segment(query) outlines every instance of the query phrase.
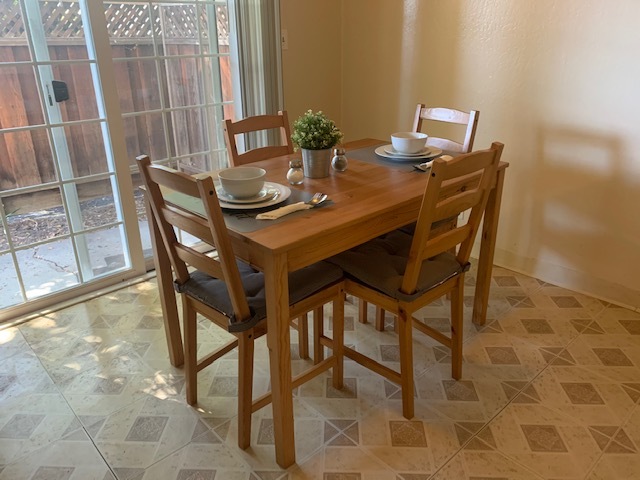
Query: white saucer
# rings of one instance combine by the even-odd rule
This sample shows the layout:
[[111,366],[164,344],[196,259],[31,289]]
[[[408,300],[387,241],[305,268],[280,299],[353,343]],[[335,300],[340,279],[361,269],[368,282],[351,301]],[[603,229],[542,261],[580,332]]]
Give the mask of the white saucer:
[[225,201],[219,196],[219,203],[222,208],[228,209],[245,210],[262,208],[278,204],[288,199],[291,194],[291,189],[287,186],[276,183],[269,182],[265,182],[263,190],[274,193],[271,195],[267,195],[265,199],[257,202],[243,203],[230,203]]
[[380,156],[387,158],[394,161],[403,162],[414,162],[418,160],[432,158],[440,155],[444,152],[441,149],[433,147],[427,147],[427,151],[423,153],[411,155],[401,154],[391,154],[386,151],[386,149],[390,149],[392,145],[384,145],[376,148],[375,153]]
[[429,153],[431,148],[425,147],[418,152],[414,153],[408,153],[400,152],[394,149],[394,148],[391,144],[384,147],[384,151],[389,154],[394,156],[407,157],[417,157],[422,156]]
[[243,204],[247,204],[263,202],[271,199],[278,191],[277,189],[273,188],[267,188],[265,183],[265,187],[256,195],[251,197],[245,198],[236,198],[226,193],[220,185],[216,185],[216,192],[218,196],[219,200],[226,202],[224,203]]

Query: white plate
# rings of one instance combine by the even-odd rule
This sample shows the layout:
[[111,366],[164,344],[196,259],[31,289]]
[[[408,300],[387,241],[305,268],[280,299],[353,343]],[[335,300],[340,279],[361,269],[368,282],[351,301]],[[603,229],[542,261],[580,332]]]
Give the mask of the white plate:
[[407,156],[405,157],[410,157],[421,156],[430,153],[430,147],[425,147],[417,153],[408,153],[400,152],[394,149],[394,148],[391,144],[384,147],[384,151],[390,155],[402,157]]
[[383,145],[375,149],[375,153],[380,156],[387,158],[391,160],[402,162],[414,162],[418,160],[430,158],[435,157],[442,154],[443,152],[441,149],[433,147],[428,147],[428,151],[424,153],[418,155],[414,155],[408,156],[405,154],[390,154],[384,149],[390,148],[392,145]]
[[278,204],[288,199],[291,194],[291,189],[288,187],[277,183],[265,182],[264,190],[276,190],[272,197],[260,202],[239,204],[237,203],[228,203],[219,198],[220,207],[227,209],[234,209],[245,210],[262,208]]
[[243,204],[248,204],[255,203],[264,202],[271,199],[279,191],[274,188],[269,188],[265,185],[262,190],[256,195],[252,197],[246,198],[236,198],[230,195],[225,192],[221,185],[216,185],[216,192],[218,196],[219,200],[226,202],[224,203]]

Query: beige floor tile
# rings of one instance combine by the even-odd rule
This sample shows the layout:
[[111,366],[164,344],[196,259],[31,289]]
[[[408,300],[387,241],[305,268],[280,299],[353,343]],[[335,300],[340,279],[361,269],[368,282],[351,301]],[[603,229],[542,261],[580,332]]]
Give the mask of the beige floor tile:
[[325,447],[324,456],[324,478],[338,480],[343,476],[348,474],[359,473],[363,479],[394,479],[393,471],[380,460],[367,451],[357,447],[350,448],[332,447]]
[[490,381],[498,379],[502,381],[529,381],[545,368],[549,360],[544,354],[541,348],[523,338],[506,333],[500,326],[502,321],[497,320],[498,325],[491,324],[491,329],[484,330],[470,342],[465,343],[463,353],[464,358],[463,365],[462,379],[478,380],[485,379]]
[[[200,443],[198,437],[194,441],[163,458],[159,461],[146,469],[141,479],[148,480],[161,480],[192,479],[211,480],[215,479],[244,480],[250,478],[251,469],[238,454],[238,449],[219,443],[210,443],[206,442]],[[282,472],[279,468],[273,471],[281,476]],[[215,465],[211,460],[216,458]]]
[[588,428],[572,418],[542,405],[511,403],[486,427],[496,446],[496,450],[544,478],[583,478],[595,464],[602,453]]
[[640,472],[640,406],[636,405],[627,422],[617,429],[612,429],[598,432],[599,445],[602,451],[602,455],[593,469],[586,478],[586,480],[604,480],[613,479],[630,480],[638,478],[638,472]]
[[209,443],[219,444],[223,442],[214,432],[205,437],[202,436],[210,430],[205,420],[206,414],[190,407],[180,401],[148,397],[124,408],[106,417],[99,428],[92,436],[95,443],[108,463],[115,469],[145,469],[178,449],[183,447],[198,438]]
[[499,323],[503,330],[507,334],[538,346],[566,347],[573,340],[579,336],[585,325],[590,325],[594,318],[587,312],[579,311],[569,316],[559,309],[528,308],[524,309],[514,308],[499,319]]
[[461,480],[491,479],[496,480],[540,480],[544,477],[539,476],[522,466],[495,451],[484,451],[480,452],[472,451],[463,451],[449,462],[430,479],[435,480],[448,480],[452,479]]
[[608,334],[617,334],[629,336],[640,343],[640,312],[636,312],[629,310],[613,306],[608,306],[601,314],[596,317],[596,320],[604,331]]
[[0,362],[1,362],[18,353],[31,352],[31,350],[23,335],[17,327],[13,327],[0,330]]
[[[465,278],[464,362],[461,381],[451,380],[451,358],[448,349],[418,332],[414,337],[415,363],[415,418],[403,419],[399,387],[349,360],[345,360],[345,389],[333,390],[330,371],[294,390],[297,464],[284,471],[275,464],[271,407],[265,407],[252,416],[252,445],[245,452],[237,449],[237,354],[234,350],[198,375],[198,408],[186,406],[183,371],[169,364],[155,280],[141,283],[35,319],[17,327],[0,330],[0,479],[83,478],[102,480],[121,480],[208,478],[238,480],[314,479],[325,480],[425,480],[429,478],[590,479],[633,478],[640,469],[640,314],[498,267],[494,268],[487,325],[477,326],[470,321],[475,281],[475,264]],[[352,298],[346,305],[346,343],[393,368],[398,368],[397,339],[390,316],[384,333],[357,322],[357,303]],[[254,392],[259,395],[270,389],[267,347],[263,337],[256,342]],[[447,333],[449,305],[444,297],[418,312],[418,318]],[[224,343],[229,336],[202,318],[198,330],[201,355]],[[292,331],[292,372],[299,373],[310,364],[297,356],[297,333]],[[331,333],[331,308],[325,308],[327,329]],[[372,320],[376,307],[369,306]]]
[[37,356],[29,348],[17,348],[13,350],[12,355],[4,358],[0,363],[0,401],[4,402],[26,394],[37,392],[41,393],[46,392],[58,392]]
[[[637,401],[621,383],[579,366],[550,366],[531,383],[529,390],[536,393],[537,402],[560,412],[587,426],[621,426],[629,417],[636,406]],[[519,398],[514,401],[519,403]]]
[[638,382],[640,378],[640,346],[635,338],[629,335],[621,334],[608,334],[604,335],[582,335],[573,341],[565,350],[575,364],[615,381],[632,384]]
[[0,480],[49,480],[53,479],[76,480],[115,480],[110,470],[98,451],[85,433],[81,429],[44,447],[21,457],[19,461],[10,464],[0,471]]
[[58,440],[77,422],[76,416],[44,370],[32,351],[14,354],[0,363],[0,376],[2,387],[0,394],[0,466],[14,462],[18,459]]
[[416,380],[416,387],[419,397],[416,402],[416,413],[421,415],[423,408],[428,408],[451,420],[458,421],[486,422],[508,403],[508,399],[501,387],[501,382],[498,377],[487,376],[485,371],[481,376],[476,374],[478,370],[473,366],[463,366],[463,378],[459,382],[452,379],[448,366],[442,365],[429,370],[426,374]]

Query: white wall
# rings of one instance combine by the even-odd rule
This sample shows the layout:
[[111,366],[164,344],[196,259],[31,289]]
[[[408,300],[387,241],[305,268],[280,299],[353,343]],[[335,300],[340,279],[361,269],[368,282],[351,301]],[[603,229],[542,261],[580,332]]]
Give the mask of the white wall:
[[[505,143],[504,160],[509,161],[495,263],[572,289],[640,309],[640,220],[640,123],[636,112],[640,112],[640,36],[637,32],[640,4],[638,0],[537,0],[533,2],[510,0],[343,0],[338,10],[332,0],[326,11],[341,12],[341,86],[321,99],[334,111],[334,99],[340,99],[338,122],[349,140],[364,137],[387,138],[393,131],[409,128],[416,103],[481,110],[475,148],[486,148],[494,139]],[[291,74],[296,65],[285,62],[285,102],[292,91],[297,101],[305,97],[303,89],[313,91],[315,87]],[[324,2],[296,2],[296,9],[323,8]],[[309,45],[320,54],[326,47],[322,35]],[[327,86],[320,82],[314,86],[321,89]],[[289,7],[295,1],[282,0]]]
[[307,110],[321,110],[337,123],[341,117],[341,67],[342,49],[341,26],[341,0],[281,0],[281,28],[287,32],[289,48],[282,51],[284,102],[284,107],[288,112],[290,123]]

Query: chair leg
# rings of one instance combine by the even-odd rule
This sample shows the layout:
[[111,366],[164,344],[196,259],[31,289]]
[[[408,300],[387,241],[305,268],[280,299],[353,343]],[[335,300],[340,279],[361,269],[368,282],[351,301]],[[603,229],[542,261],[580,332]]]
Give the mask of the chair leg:
[[413,418],[414,414],[414,391],[412,343],[412,317],[405,310],[401,309],[396,319],[399,331],[400,367],[402,396],[403,416],[407,419]]
[[333,324],[332,347],[332,351],[333,355],[336,359],[336,364],[333,369],[333,387],[337,389],[342,389],[343,385],[343,380],[344,374],[343,365],[344,327],[344,296],[341,292],[336,300],[335,298],[333,304]]
[[324,348],[320,342],[320,338],[324,333],[324,325],[323,306],[318,308],[314,309],[313,316],[314,340],[314,364],[317,364],[324,359]]
[[464,275],[460,275],[455,286],[451,291],[451,345],[452,367],[452,377],[457,380],[461,379],[462,367],[463,329],[463,310],[464,288]]
[[375,328],[379,331],[384,331],[385,326],[384,324],[385,314],[385,310],[380,307],[376,306]]
[[309,359],[309,348],[308,344],[309,340],[308,325],[308,316],[305,312],[305,314],[300,316],[297,320],[298,329],[298,343],[299,355],[301,359]]
[[186,389],[186,400],[189,405],[193,405],[197,403],[197,374],[198,370],[197,361],[197,312],[192,307],[190,301],[186,295],[183,295],[182,301],[184,336],[184,365]]
[[238,445],[241,449],[245,449],[249,447],[251,439],[252,394],[254,347],[253,331],[247,331],[238,336],[238,354],[239,358],[238,365]]
[[358,319],[359,323],[365,324],[368,323],[367,306],[367,302],[364,300],[359,298],[358,301],[358,309],[359,307]]

